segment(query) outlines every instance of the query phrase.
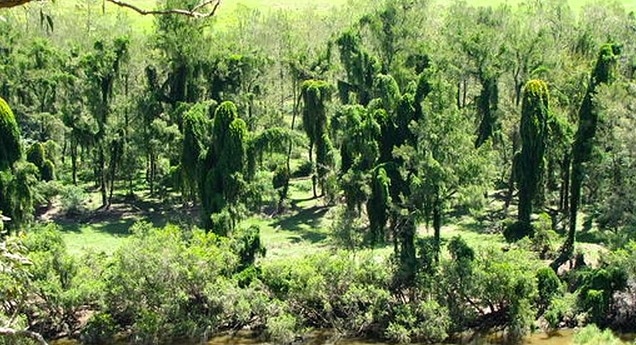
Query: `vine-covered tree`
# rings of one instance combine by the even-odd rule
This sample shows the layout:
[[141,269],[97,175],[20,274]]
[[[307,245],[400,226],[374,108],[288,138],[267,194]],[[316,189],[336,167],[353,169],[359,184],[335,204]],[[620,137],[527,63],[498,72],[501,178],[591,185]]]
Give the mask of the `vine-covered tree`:
[[303,127],[309,139],[309,161],[313,163],[313,152],[315,146],[315,170],[316,174],[313,180],[313,191],[314,197],[317,197],[316,184],[316,179],[320,186],[322,194],[324,194],[325,180],[328,173],[332,170],[335,165],[333,147],[328,131],[328,126],[327,103],[330,99],[333,89],[331,85],[325,81],[315,80],[309,80],[302,83],[301,93],[304,105],[302,115]]
[[[241,194],[244,188],[244,170],[246,166],[246,141],[248,136],[247,127],[244,121],[238,117],[236,105],[228,100],[219,105],[215,112],[211,143],[206,156],[201,177],[202,181],[199,190],[201,196],[203,225],[207,230],[211,230],[218,234],[227,235],[233,230],[238,216],[235,212],[240,200]],[[224,212],[223,221],[214,222],[214,216]]]
[[615,78],[617,61],[621,51],[621,45],[613,43],[607,43],[601,47],[587,90],[579,111],[579,122],[572,149],[572,164],[570,198],[570,210],[569,225],[567,237],[560,251],[560,255],[552,262],[551,267],[556,270],[573,255],[576,233],[578,211],[581,198],[581,192],[586,171],[585,164],[591,159],[599,118],[599,113],[594,101],[597,89],[602,84],[610,84]]
[[12,196],[10,192],[11,184],[13,180],[13,165],[21,158],[22,152],[20,133],[15,117],[11,109],[4,99],[0,98],[0,212],[6,215],[13,216],[13,204],[16,200],[12,200]]
[[519,191],[518,223],[514,224],[508,233],[512,238],[517,239],[527,236],[533,237],[534,233],[531,223],[531,217],[533,205],[542,187],[542,181],[544,173],[544,158],[548,141],[549,130],[548,126],[550,114],[549,105],[549,95],[547,84],[541,80],[531,80],[526,83],[523,92],[521,120],[520,124],[521,150],[515,163],[516,175]]
[[9,169],[14,163],[20,159],[22,152],[20,138],[20,132],[12,110],[4,99],[0,98],[0,172]]
[[205,157],[205,152],[208,140],[207,138],[210,125],[205,113],[207,109],[201,104],[197,104],[183,114],[183,141],[181,159],[182,185],[182,191],[184,199],[195,202],[198,198],[198,189],[202,174],[201,170]]

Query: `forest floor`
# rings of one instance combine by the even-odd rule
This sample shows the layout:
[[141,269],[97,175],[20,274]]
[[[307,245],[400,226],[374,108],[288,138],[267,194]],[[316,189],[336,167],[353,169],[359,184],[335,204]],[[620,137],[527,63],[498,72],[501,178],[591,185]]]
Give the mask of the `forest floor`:
[[[56,223],[61,227],[63,238],[70,252],[76,256],[91,252],[113,253],[130,235],[130,227],[138,221],[146,221],[157,227],[173,224],[187,228],[199,223],[199,212],[197,207],[179,204],[171,205],[153,198],[126,198],[118,195],[109,209],[100,209],[95,206],[100,196],[94,192],[86,203],[87,209],[80,214],[72,216],[63,215],[57,201],[39,217],[40,221]],[[288,208],[283,214],[262,213],[246,219],[239,226],[246,227],[257,224],[261,232],[261,237],[267,252],[265,260],[273,260],[281,258],[300,257],[309,254],[332,249],[334,245],[330,235],[334,214],[321,198],[313,198],[310,179],[300,178],[291,181]],[[493,199],[484,215],[450,215],[444,219],[445,225],[442,229],[442,241],[447,241],[456,236],[461,236],[473,247],[498,244],[503,248],[507,245],[501,233],[500,222],[493,218],[505,216],[500,213],[501,205],[498,201]],[[605,251],[604,245],[596,240],[595,236],[588,236],[589,240],[578,244],[578,248],[585,253],[587,262],[593,264],[597,263],[601,252]],[[374,249],[378,256],[388,256],[393,251],[390,243],[384,247]],[[421,237],[432,236],[433,231],[423,223],[418,230]]]

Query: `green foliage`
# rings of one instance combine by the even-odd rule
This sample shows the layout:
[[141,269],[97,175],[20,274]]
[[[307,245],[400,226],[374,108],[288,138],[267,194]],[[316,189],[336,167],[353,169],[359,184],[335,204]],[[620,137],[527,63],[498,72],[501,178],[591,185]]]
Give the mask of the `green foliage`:
[[92,315],[82,330],[80,336],[81,342],[84,344],[104,344],[112,342],[117,330],[115,322],[111,316],[107,313],[97,313]]
[[532,207],[536,200],[540,190],[544,172],[544,157],[549,137],[548,123],[550,116],[548,88],[546,82],[539,80],[531,80],[526,83],[523,93],[521,122],[519,131],[521,138],[522,147],[519,159],[515,161],[517,165],[515,175],[518,181],[519,191],[519,208],[518,219],[520,223],[515,237],[534,236],[534,230],[530,224],[530,219],[532,212]]
[[383,243],[385,236],[385,230],[388,220],[389,208],[391,200],[389,190],[390,184],[390,180],[384,168],[378,167],[372,171],[371,182],[371,194],[367,203],[367,213],[369,217],[370,236],[370,241],[371,245],[379,244]]
[[280,313],[282,314],[268,318],[266,325],[266,335],[269,340],[279,344],[292,344],[296,338],[299,331],[298,322],[297,318],[293,315],[288,313]]
[[260,229],[256,226],[250,226],[249,228],[239,231],[234,237],[235,245],[234,252],[238,255],[240,262],[238,269],[242,270],[254,265],[257,257],[259,256],[264,257],[266,253],[266,249],[261,242],[260,233]]
[[[231,211],[237,207],[244,189],[243,175],[246,167],[246,142],[248,134],[245,122],[238,118],[237,109],[234,103],[227,101],[220,104],[215,111],[214,124],[212,135],[212,142],[207,151],[203,172],[199,190],[201,197],[203,210],[202,215],[203,223],[206,229],[210,230],[214,229],[220,233],[229,234],[232,230],[238,214]],[[227,206],[231,222],[225,222],[220,226],[215,225],[212,216],[225,210]]]
[[38,169],[42,169],[44,164],[45,156],[44,146],[40,142],[36,142],[27,149],[26,156],[27,161],[34,164]]
[[610,316],[613,312],[613,297],[615,292],[623,290],[627,287],[627,274],[623,267],[617,266],[592,269],[586,269],[580,272],[578,278],[580,286],[579,291],[579,305],[582,310],[588,312],[590,321],[602,327],[606,325],[610,319]]
[[390,273],[386,265],[377,261],[370,253],[361,253],[354,257],[345,252],[340,252],[335,255],[324,253],[297,259],[272,262],[264,265],[262,278],[263,282],[277,299],[285,302],[290,308],[289,312],[302,320],[303,324],[336,329],[343,334],[353,334],[370,332],[384,316],[390,296],[388,289]]
[[55,180],[56,177],[55,172],[55,167],[54,163],[50,160],[46,158],[43,165],[40,170],[41,177],[43,181],[47,182]]
[[12,219],[11,226],[14,228],[18,228],[28,223],[32,220],[36,201],[35,188],[39,179],[39,172],[36,166],[31,163],[19,162],[13,167],[14,175],[4,174],[0,176],[0,186],[4,187],[3,195],[5,198],[3,202],[7,210],[6,214]]
[[20,159],[22,152],[20,138],[20,134],[18,126],[12,110],[4,99],[0,98],[0,171],[6,170],[12,166],[14,162]]
[[[344,104],[357,103],[365,106],[371,101],[372,90],[374,78],[380,69],[377,59],[369,54],[362,45],[361,38],[359,34],[353,31],[346,31],[336,40],[340,53],[340,59],[345,69],[347,76],[347,80],[338,82],[338,89],[341,101]],[[351,92],[356,96],[352,102],[351,98]]]
[[461,245],[461,241],[454,241],[453,250],[457,258],[441,262],[442,273],[439,278],[442,290],[452,292],[443,298],[451,317],[453,329],[461,329],[472,324],[481,324],[486,327],[505,326],[508,336],[515,338],[521,337],[529,331],[534,320],[535,310],[533,303],[537,295],[537,288],[534,275],[529,268],[537,264],[531,260],[529,253],[518,250],[513,250],[503,253],[498,248],[490,247],[481,248],[473,261],[469,260],[471,251],[467,250],[465,245]]
[[578,323],[576,319],[578,314],[577,299],[577,295],[575,294],[566,293],[562,296],[555,296],[552,300],[549,306],[543,315],[549,326],[553,331],[564,325],[571,327],[577,326]]
[[196,200],[198,195],[197,188],[201,180],[203,159],[207,141],[209,122],[206,117],[204,106],[200,104],[192,107],[183,115],[183,141],[181,158],[182,176],[184,191],[184,195],[192,200]]
[[310,158],[311,152],[315,145],[316,153],[316,176],[324,194],[327,174],[331,172],[335,165],[335,161],[332,143],[328,133],[329,125],[326,110],[326,104],[329,100],[333,91],[331,85],[324,81],[308,80],[301,85],[301,92],[304,105],[302,115],[303,123],[303,127],[309,139]]
[[617,345],[624,344],[621,340],[613,334],[611,330],[607,329],[603,330],[599,329],[596,325],[589,325],[582,328],[576,332],[574,339],[574,345],[592,345],[596,344]]
[[548,309],[551,305],[553,299],[559,296],[562,292],[561,282],[559,278],[556,274],[551,268],[547,267],[543,267],[537,271],[536,276],[537,280],[538,296],[538,304],[540,309],[544,310]]
[[447,338],[451,323],[447,309],[441,306],[433,300],[428,300],[415,305],[411,304],[401,305],[396,306],[395,315],[386,330],[385,335],[391,342],[404,344],[423,340],[429,343],[437,343],[442,341]]
[[114,254],[105,273],[105,297],[106,311],[111,314],[121,327],[133,325],[133,336],[143,343],[156,343],[159,339],[163,340],[175,337],[192,337],[202,335],[206,328],[216,329],[231,321],[232,316],[224,315],[224,308],[212,293],[223,294],[222,287],[226,278],[238,268],[239,258],[232,250],[230,242],[211,233],[195,230],[186,237],[177,227],[169,226],[162,229],[156,229],[145,223],[137,223],[131,230],[133,234],[131,240],[117,250]]
[[61,194],[61,200],[62,208],[66,215],[71,216],[77,215],[82,213],[84,207],[83,205],[87,198],[87,195],[84,190],[80,187],[71,185],[64,188]]

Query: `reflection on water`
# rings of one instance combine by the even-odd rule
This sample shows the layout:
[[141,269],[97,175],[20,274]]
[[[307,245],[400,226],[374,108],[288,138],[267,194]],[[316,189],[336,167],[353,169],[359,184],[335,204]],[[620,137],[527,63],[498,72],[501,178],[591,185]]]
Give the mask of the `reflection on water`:
[[[573,330],[566,329],[555,332],[549,334],[545,333],[535,333],[526,337],[520,345],[571,345],[573,342],[574,334]],[[304,345],[389,345],[385,343],[366,340],[346,339],[336,339],[327,332],[315,332],[308,338],[297,343]],[[267,344],[255,338],[248,332],[239,332],[234,335],[226,335],[214,337],[208,341],[206,345],[264,345]],[[482,345],[501,344],[501,341],[497,341],[497,335],[491,335],[469,341],[461,344],[470,345]],[[51,345],[77,345],[79,344],[76,340],[62,339],[51,342]],[[625,344],[632,344],[630,341],[634,339],[634,335],[627,335],[623,338],[626,339]],[[171,345],[201,345],[196,343],[176,342]],[[115,345],[130,345],[124,342],[119,342]],[[454,345],[452,343],[443,345]]]
[[[573,330],[561,330],[550,334],[544,333],[536,333],[528,336],[523,340],[522,345],[567,345],[572,344],[574,335]],[[298,344],[315,345],[388,345],[387,343],[375,342],[369,340],[349,339],[334,339],[329,333],[323,332],[316,332],[309,338]],[[246,333],[239,333],[234,336],[227,335],[216,337],[210,340],[206,345],[264,345],[265,343],[251,337]],[[497,335],[491,335],[478,338],[462,343],[468,345],[479,345],[502,344]],[[459,343],[449,343],[443,345],[453,345]],[[186,344],[177,344],[180,345],[188,345]]]

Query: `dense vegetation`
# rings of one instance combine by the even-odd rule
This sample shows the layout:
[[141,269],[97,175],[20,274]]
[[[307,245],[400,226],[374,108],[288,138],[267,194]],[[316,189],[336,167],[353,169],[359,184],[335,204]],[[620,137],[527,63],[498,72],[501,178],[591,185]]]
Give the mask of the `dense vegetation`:
[[[269,342],[284,344],[299,342],[312,329],[330,329],[340,336],[374,338],[400,343],[449,341],[466,332],[503,331],[508,340],[518,340],[530,331],[589,325],[577,337],[578,342],[616,341],[608,330],[633,331],[636,324],[636,136],[636,15],[617,3],[597,2],[572,10],[565,1],[527,1],[515,6],[476,7],[461,1],[445,4],[422,0],[355,1],[330,11],[236,8],[234,21],[173,14],[155,16],[152,31],[135,30],[135,18],[121,11],[105,13],[88,0],[71,9],[45,2],[0,12],[0,314],[0,344],[65,336],[75,337],[87,344],[109,343],[119,336],[138,344],[157,344],[179,339],[201,340],[223,331],[248,329]],[[89,237],[69,236],[82,223],[114,230],[128,211],[145,220],[112,232],[127,237],[111,249],[103,242],[80,252],[68,249]],[[299,222],[312,230],[285,245],[291,250],[273,255],[267,245],[278,231],[296,231]],[[164,0],[157,8],[198,8],[196,0]],[[266,233],[268,218],[280,228]],[[313,248],[300,247],[307,238]]]

